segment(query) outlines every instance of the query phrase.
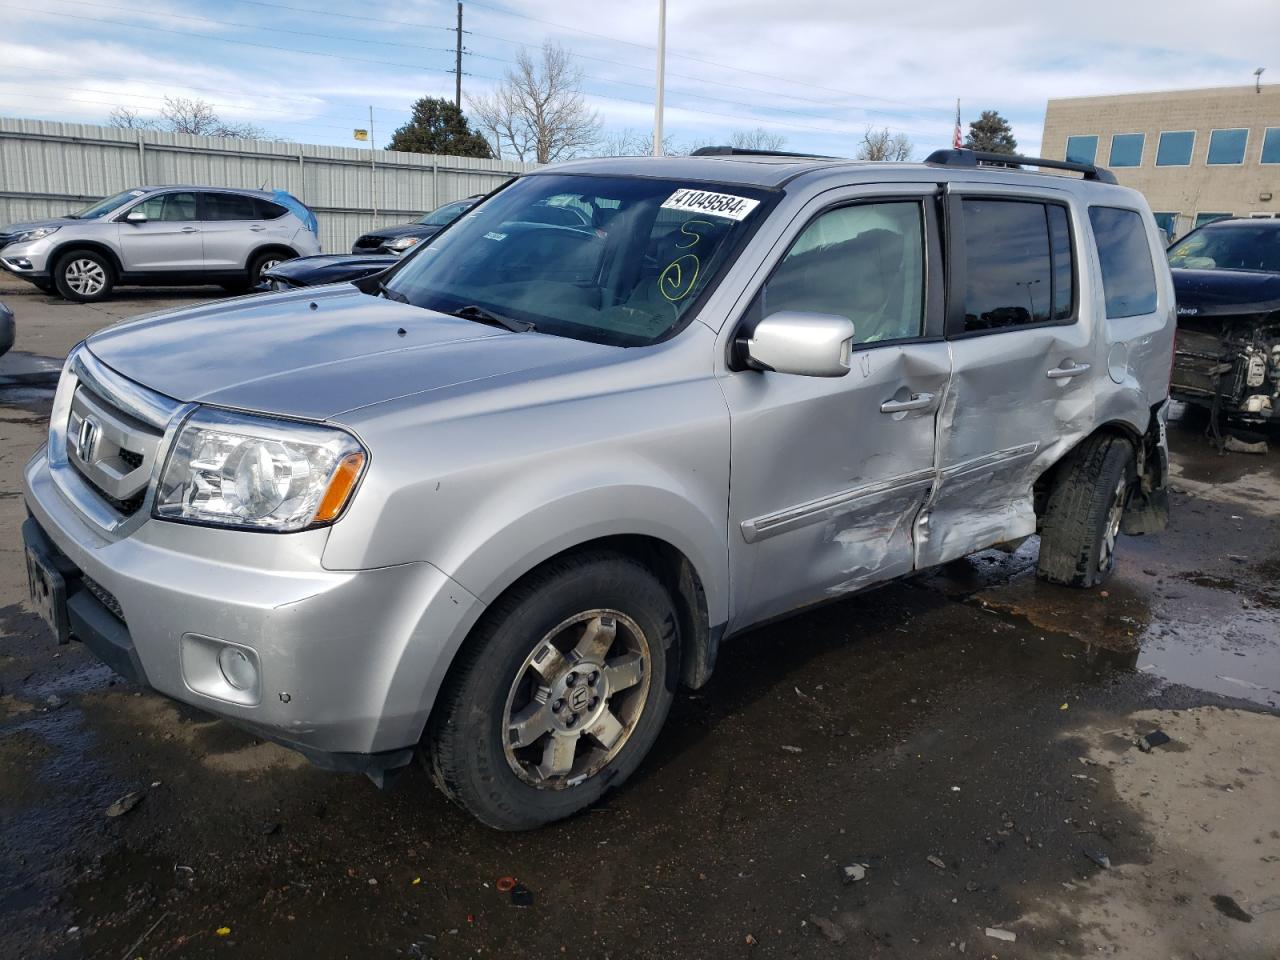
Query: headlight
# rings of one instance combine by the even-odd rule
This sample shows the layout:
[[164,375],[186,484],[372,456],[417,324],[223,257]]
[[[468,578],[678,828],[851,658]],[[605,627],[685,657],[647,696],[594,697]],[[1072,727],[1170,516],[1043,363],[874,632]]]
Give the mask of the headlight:
[[48,226],[37,228],[19,233],[10,238],[10,243],[21,243],[28,242],[44,238],[54,233],[61,228],[59,226]]
[[399,253],[403,252],[414,246],[420,242],[422,238],[418,237],[407,236],[395,239],[386,245],[389,250]]
[[238,414],[214,409],[199,409],[186,421],[178,433],[161,478],[153,515],[161,519],[280,532],[290,532],[331,523],[343,512],[369,458],[355,437],[335,428]]

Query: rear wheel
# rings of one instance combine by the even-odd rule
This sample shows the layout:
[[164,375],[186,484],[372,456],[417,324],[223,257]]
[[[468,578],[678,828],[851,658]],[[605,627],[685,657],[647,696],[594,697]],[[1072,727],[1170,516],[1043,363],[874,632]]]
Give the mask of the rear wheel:
[[89,250],[76,250],[68,253],[59,259],[54,269],[54,281],[57,291],[63,298],[76,302],[95,302],[107,298],[113,289],[116,277],[113,265],[105,255]]
[[1133,449],[1129,441],[1113,436],[1097,436],[1085,441],[1070,457],[1056,479],[1047,501],[1042,525],[1038,575],[1046,581],[1077,587],[1092,587],[1104,581],[1114,569],[1116,545],[1134,476]]
[[281,251],[269,251],[260,254],[251,261],[248,268],[248,278],[247,285],[251,287],[256,286],[263,281],[262,273],[267,270],[290,258]]
[[503,830],[530,829],[581,811],[629,776],[653,744],[670,708],[678,678],[678,643],[675,612],[669,595],[645,566],[612,553],[594,553],[547,564],[513,588],[492,606],[465,646],[437,703],[423,747],[434,779],[443,791],[484,823]]

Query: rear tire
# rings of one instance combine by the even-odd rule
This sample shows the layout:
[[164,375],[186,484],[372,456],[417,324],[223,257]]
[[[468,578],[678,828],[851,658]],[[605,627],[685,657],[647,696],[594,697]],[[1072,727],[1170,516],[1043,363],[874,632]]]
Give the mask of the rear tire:
[[250,261],[248,268],[248,278],[244,286],[251,288],[255,287],[263,281],[262,272],[292,257],[281,251],[268,251],[259,254]]
[[1047,501],[1042,525],[1038,577],[1049,582],[1081,588],[1093,587],[1104,581],[1114,569],[1115,549],[1123,515],[1134,480],[1133,449],[1128,441],[1118,437],[1102,435],[1090,438],[1071,454],[1056,479]]
[[116,282],[115,267],[105,255],[91,250],[73,250],[59,258],[53,272],[54,283],[58,294],[67,300],[80,303],[97,302],[108,298]]
[[651,572],[633,559],[609,552],[593,552],[545,564],[506,592],[485,614],[462,649],[439,696],[423,744],[422,755],[438,788],[485,824],[501,830],[530,830],[579,812],[627,779],[653,744],[667,716],[679,678],[678,628],[672,599]]

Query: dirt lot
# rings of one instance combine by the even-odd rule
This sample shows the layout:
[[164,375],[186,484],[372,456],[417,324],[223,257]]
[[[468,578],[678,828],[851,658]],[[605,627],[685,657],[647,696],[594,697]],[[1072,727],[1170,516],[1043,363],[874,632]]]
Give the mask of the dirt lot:
[[[321,773],[285,751],[116,679],[77,645],[57,649],[25,606],[19,468],[42,439],[52,380],[68,347],[112,319],[199,299],[210,290],[150,292],[95,308],[74,306],[0,282],[20,324],[17,347],[0,365],[0,957],[26,958],[563,956],[578,957],[981,957],[1276,958],[1280,948],[1280,436],[1267,456],[1219,455],[1175,423],[1174,524],[1164,535],[1121,540],[1118,574],[1102,590],[1081,594],[1034,581],[1035,539],[1010,556],[992,551],[776,625],[729,643],[709,687],[680,697],[656,749],[627,787],[576,820],[526,835],[498,835],[475,824],[412,771],[388,794],[362,779]],[[509,874],[533,891],[533,905],[518,908],[494,884]],[[108,818],[107,807],[133,790],[144,795],[128,814]],[[1148,753],[1132,743],[1157,727],[1172,739]],[[862,879],[844,884],[840,868],[855,865]]]

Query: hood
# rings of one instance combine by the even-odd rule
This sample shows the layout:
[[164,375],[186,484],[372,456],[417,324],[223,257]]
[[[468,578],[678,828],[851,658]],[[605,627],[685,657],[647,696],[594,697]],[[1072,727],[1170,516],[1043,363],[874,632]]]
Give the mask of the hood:
[[454,387],[474,390],[616,360],[623,349],[536,333],[515,333],[377,297],[370,297],[346,285],[246,297],[127,321],[97,332],[86,343],[97,358],[119,373],[171,398],[320,421],[359,408],[404,396]]
[[0,228],[0,237],[7,237],[18,233],[43,227],[58,226],[81,222],[73,218],[62,217],[43,219],[34,221],[13,223]]
[[1217,269],[1203,270],[1176,268],[1171,270],[1174,282],[1179,317],[1238,316],[1252,314],[1264,314],[1280,310],[1280,274]]
[[387,241],[407,236],[412,236],[428,238],[440,231],[440,226],[413,223],[391,227],[383,228],[366,232],[362,236],[379,238]]

